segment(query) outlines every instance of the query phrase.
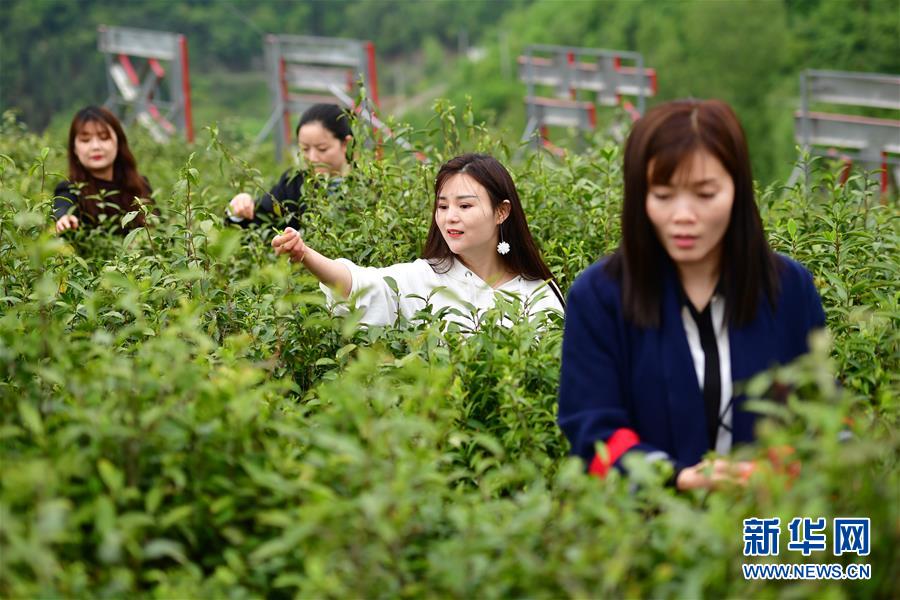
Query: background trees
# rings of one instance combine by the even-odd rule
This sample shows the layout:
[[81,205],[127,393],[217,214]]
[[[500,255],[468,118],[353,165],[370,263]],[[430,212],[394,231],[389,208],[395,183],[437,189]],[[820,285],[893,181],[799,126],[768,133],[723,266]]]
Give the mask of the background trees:
[[[472,95],[477,115],[504,129],[507,140],[515,140],[523,128],[522,85],[516,81],[514,58],[524,45],[538,42],[641,51],[660,76],[660,100],[689,96],[723,98],[734,105],[748,130],[757,176],[766,182],[786,175],[795,156],[791,115],[797,103],[798,74],[806,67],[900,73],[900,0],[769,0],[603,1],[509,0],[427,1],[349,0],[345,2],[232,2],[208,0],[114,3],[104,0],[46,1],[9,0],[0,4],[0,109],[15,107],[30,126],[40,129],[66,121],[74,108],[106,97],[102,61],[96,50],[96,26],[101,23],[176,30],[189,36],[198,125],[239,115],[233,126],[244,131],[259,130],[269,104],[261,72],[262,35],[269,32],[352,37],[374,40],[379,53],[382,96],[388,106],[408,110],[402,117],[422,126],[431,115],[430,100],[444,94],[460,106],[465,95]],[[476,44],[485,51],[482,58],[470,59],[457,53]],[[400,94],[402,103],[389,97]]]

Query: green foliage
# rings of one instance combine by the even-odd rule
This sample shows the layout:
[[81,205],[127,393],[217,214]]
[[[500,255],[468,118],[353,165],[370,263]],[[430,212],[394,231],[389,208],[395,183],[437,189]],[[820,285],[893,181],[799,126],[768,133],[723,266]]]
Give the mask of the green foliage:
[[466,93],[474,96],[479,116],[498,116],[497,123],[510,129],[509,135],[519,135],[525,124],[522,98],[526,87],[517,81],[514,59],[527,44],[539,43],[635,51],[642,53],[646,65],[658,70],[659,94],[650,103],[688,97],[721,99],[730,103],[741,118],[749,138],[757,178],[767,183],[787,178],[790,164],[796,157],[792,117],[799,104],[799,74],[807,68],[890,73],[900,73],[900,2],[896,0],[857,0],[838,3],[830,0],[684,0],[676,3],[663,0],[608,0],[601,2],[559,2],[555,0],[537,0],[524,9],[506,13],[493,29],[484,33],[481,42],[487,50],[487,58],[475,65],[463,60],[452,75],[441,74],[441,80],[449,81],[448,94],[458,103]]
[[[156,192],[160,215],[124,239],[97,229],[58,237],[52,232],[50,191],[64,163],[59,144],[27,132],[7,116],[0,132],[0,591],[2,597],[591,597],[896,596],[900,443],[896,431],[900,348],[896,283],[900,277],[896,210],[880,205],[870,179],[853,178],[843,187],[826,171],[814,170],[810,185],[762,190],[759,201],[773,245],[809,265],[823,296],[833,343],[820,338],[812,355],[747,384],[754,398],[789,385],[787,401],[759,405],[769,415],[756,446],[737,453],[759,464],[747,487],[678,496],[662,484],[668,474],[637,462],[627,478],[614,472],[605,482],[585,476],[554,422],[561,332],[559,320],[499,327],[499,306],[470,337],[444,332],[434,317],[398,328],[358,330],[355,316],[333,317],[311,277],[272,256],[265,229],[245,232],[222,227],[223,207],[236,190],[263,186],[276,174],[249,167],[256,160],[208,128],[201,145],[155,147],[138,135],[135,151]],[[307,242],[324,253],[374,265],[413,259],[423,244],[433,197],[430,187],[439,162],[462,150],[489,150],[507,162],[510,152],[467,111],[443,101],[421,137],[431,162],[423,165],[390,145],[379,162],[366,144],[357,145],[356,176],[346,179],[342,194],[329,196],[310,179],[311,210],[304,223]],[[582,269],[618,244],[622,159],[615,145],[600,145],[558,164],[533,155],[513,170],[533,232],[565,289]],[[866,516],[872,518],[872,580],[856,582],[748,582],[741,577],[742,519],[753,516]],[[803,468],[796,478],[768,457],[768,449],[791,445]],[[812,556],[810,562],[848,562],[847,557]]]

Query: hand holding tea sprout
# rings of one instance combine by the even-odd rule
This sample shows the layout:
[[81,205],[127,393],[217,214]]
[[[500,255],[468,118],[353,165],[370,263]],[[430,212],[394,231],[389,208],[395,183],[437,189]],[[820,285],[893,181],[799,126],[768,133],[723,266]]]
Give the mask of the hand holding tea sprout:
[[291,262],[303,262],[308,248],[299,234],[295,229],[289,227],[272,239],[272,245],[277,255],[288,254]]
[[64,215],[56,221],[56,232],[59,233],[72,229],[77,229],[79,226],[79,221],[77,217],[73,215]]
[[344,264],[326,257],[307,246],[300,235],[295,229],[288,227],[279,235],[272,239],[272,246],[277,255],[287,254],[292,262],[302,263],[321,282],[330,287],[335,288],[345,298],[349,297],[352,284],[352,279],[350,271]]
[[714,489],[728,485],[745,485],[756,465],[751,461],[731,461],[723,459],[701,461],[696,465],[682,469],[677,477],[676,486],[679,490],[702,489]]
[[253,220],[255,215],[255,201],[248,193],[242,192],[233,197],[229,205],[231,213],[234,216],[249,220]]

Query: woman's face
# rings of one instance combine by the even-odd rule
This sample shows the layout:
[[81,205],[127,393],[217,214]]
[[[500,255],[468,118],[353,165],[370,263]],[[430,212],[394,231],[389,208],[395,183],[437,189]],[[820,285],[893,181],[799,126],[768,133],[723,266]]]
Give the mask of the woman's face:
[[498,225],[504,221],[510,210],[508,202],[503,203],[497,211],[493,209],[489,194],[485,188],[469,175],[464,173],[450,176],[439,191],[434,218],[444,240],[454,254],[473,259],[494,252],[499,239]]
[[[702,266],[718,269],[724,235],[729,224],[734,198],[734,182],[719,160],[705,151],[698,151],[683,162],[675,172],[671,181],[664,185],[654,184],[649,185],[646,201],[647,214],[654,227],[659,240],[671,258],[680,268]],[[652,181],[653,160],[648,168],[648,181]]]
[[83,167],[95,177],[111,180],[113,176],[113,165],[117,156],[118,142],[116,134],[111,127],[102,122],[96,121],[87,121],[81,128],[75,138],[74,149],[76,156]]
[[307,165],[317,173],[334,175],[343,173],[348,165],[346,156],[347,146],[350,136],[342,140],[335,137],[333,133],[316,120],[302,126],[298,133],[298,141],[301,152]]

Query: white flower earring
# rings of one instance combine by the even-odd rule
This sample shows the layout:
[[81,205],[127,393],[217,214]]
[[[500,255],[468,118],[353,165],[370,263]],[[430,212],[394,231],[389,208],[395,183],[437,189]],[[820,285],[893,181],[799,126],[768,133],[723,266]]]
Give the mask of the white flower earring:
[[502,229],[502,224],[499,229],[500,229],[500,237],[501,241],[497,244],[497,252],[501,255],[507,255],[510,251],[510,244],[503,240]]

